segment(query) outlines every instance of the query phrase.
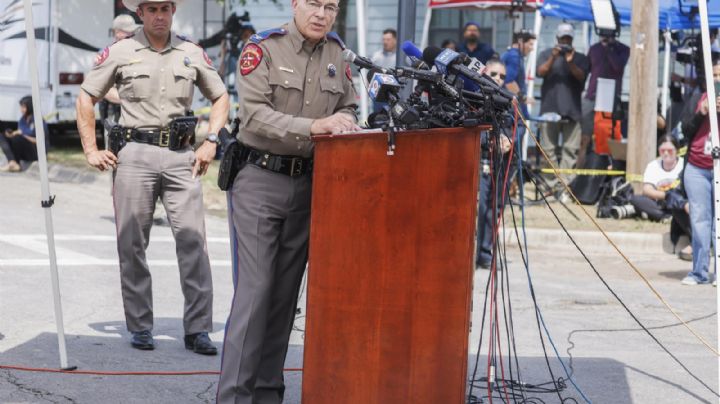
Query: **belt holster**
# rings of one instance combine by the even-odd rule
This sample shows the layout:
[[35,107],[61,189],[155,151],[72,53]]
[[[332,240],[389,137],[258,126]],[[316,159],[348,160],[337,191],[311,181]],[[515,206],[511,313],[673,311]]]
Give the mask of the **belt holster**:
[[123,135],[123,128],[119,125],[114,125],[108,129],[108,148],[116,157],[120,151],[127,143],[127,141]]
[[195,129],[198,119],[197,117],[185,117],[175,118],[170,124],[167,131],[161,130],[159,147],[168,147],[168,149],[173,151],[180,150],[188,144],[193,144],[194,142]]
[[227,191],[231,188],[237,174],[245,165],[247,162],[247,157],[248,149],[234,138],[233,138],[224,145],[224,153],[220,164],[218,176],[218,186],[222,191]]

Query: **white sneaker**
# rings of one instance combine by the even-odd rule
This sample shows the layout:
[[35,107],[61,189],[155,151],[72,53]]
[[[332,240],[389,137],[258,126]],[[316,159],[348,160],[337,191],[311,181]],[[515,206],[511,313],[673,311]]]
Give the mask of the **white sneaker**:
[[699,283],[694,277],[690,276],[686,276],[681,282],[681,284],[686,285],[698,285]]

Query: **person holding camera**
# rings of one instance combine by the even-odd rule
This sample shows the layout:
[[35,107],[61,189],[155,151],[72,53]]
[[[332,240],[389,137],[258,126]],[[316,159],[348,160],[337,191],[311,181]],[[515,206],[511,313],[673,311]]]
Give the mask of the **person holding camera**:
[[[162,200],[175,239],[182,290],[185,304],[183,321],[185,348],[199,354],[214,355],[218,352],[207,334],[212,331],[213,287],[205,233],[202,185],[198,177],[206,173],[217,149],[217,132],[226,124],[229,108],[228,94],[222,81],[206,53],[197,45],[171,31],[172,22],[178,0],[123,0],[124,5],[139,16],[145,25],[135,35],[119,41],[102,51],[82,84],[76,107],[79,132],[88,164],[102,171],[113,169],[113,194],[122,295],[127,326],[132,335],[130,343],[134,349],[154,350],[153,327],[152,279],[145,254],[149,241],[156,201]],[[110,138],[111,150],[99,150],[96,143],[94,105],[114,86],[118,87],[121,109],[119,125],[113,128]],[[195,151],[192,147],[195,123],[194,118],[186,116],[192,102],[195,85],[212,103],[207,140]]]
[[[557,43],[553,48],[545,49],[538,57],[537,76],[543,78],[541,90],[541,102],[540,115],[549,114],[560,116],[560,120],[555,122],[547,121],[542,123],[541,128],[542,133],[540,142],[548,157],[554,164],[559,163],[559,169],[572,169],[576,161],[580,143],[581,131],[580,122],[582,117],[581,106],[581,97],[589,67],[589,61],[585,55],[575,50],[572,46],[574,31],[572,24],[562,23],[557,28],[556,33]],[[557,186],[557,179],[552,175],[547,178],[548,185]],[[567,184],[574,176],[566,174],[562,175]],[[562,133],[562,143],[559,141]]]
[[[713,210],[714,193],[713,188],[713,166],[712,147],[709,113],[720,113],[720,96],[716,93],[717,98],[711,111],[711,104],[708,99],[707,91],[695,95],[686,106],[691,112],[684,114],[685,118],[682,123],[682,129],[688,141],[688,149],[684,172],[684,185],[689,202],[690,218],[692,230],[692,241],[693,263],[692,271],[682,280],[682,284],[687,285],[707,284],[711,281],[715,282],[709,272],[709,268],[712,239],[714,233]],[[720,90],[720,59],[714,58],[712,71],[716,90]]]

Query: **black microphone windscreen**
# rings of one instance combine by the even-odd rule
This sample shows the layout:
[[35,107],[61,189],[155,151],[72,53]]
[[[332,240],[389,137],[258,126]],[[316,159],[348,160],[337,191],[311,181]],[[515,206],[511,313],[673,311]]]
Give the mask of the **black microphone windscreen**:
[[434,46],[429,46],[423,50],[423,60],[428,66],[432,66],[435,64],[435,60],[437,57],[442,51],[443,50],[438,47]]
[[372,81],[373,76],[377,73],[381,73],[381,71],[380,70],[376,68],[372,68],[367,71],[366,77],[368,82]]

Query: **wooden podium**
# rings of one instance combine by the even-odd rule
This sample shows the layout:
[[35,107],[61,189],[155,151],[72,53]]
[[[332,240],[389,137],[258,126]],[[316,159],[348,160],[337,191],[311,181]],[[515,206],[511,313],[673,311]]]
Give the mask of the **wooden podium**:
[[474,266],[474,237],[480,149],[480,132],[484,127],[401,132],[397,134],[395,156],[387,156],[387,134],[380,132],[316,137],[311,229],[302,399],[305,404],[337,404],[464,403],[468,357],[468,342]]

